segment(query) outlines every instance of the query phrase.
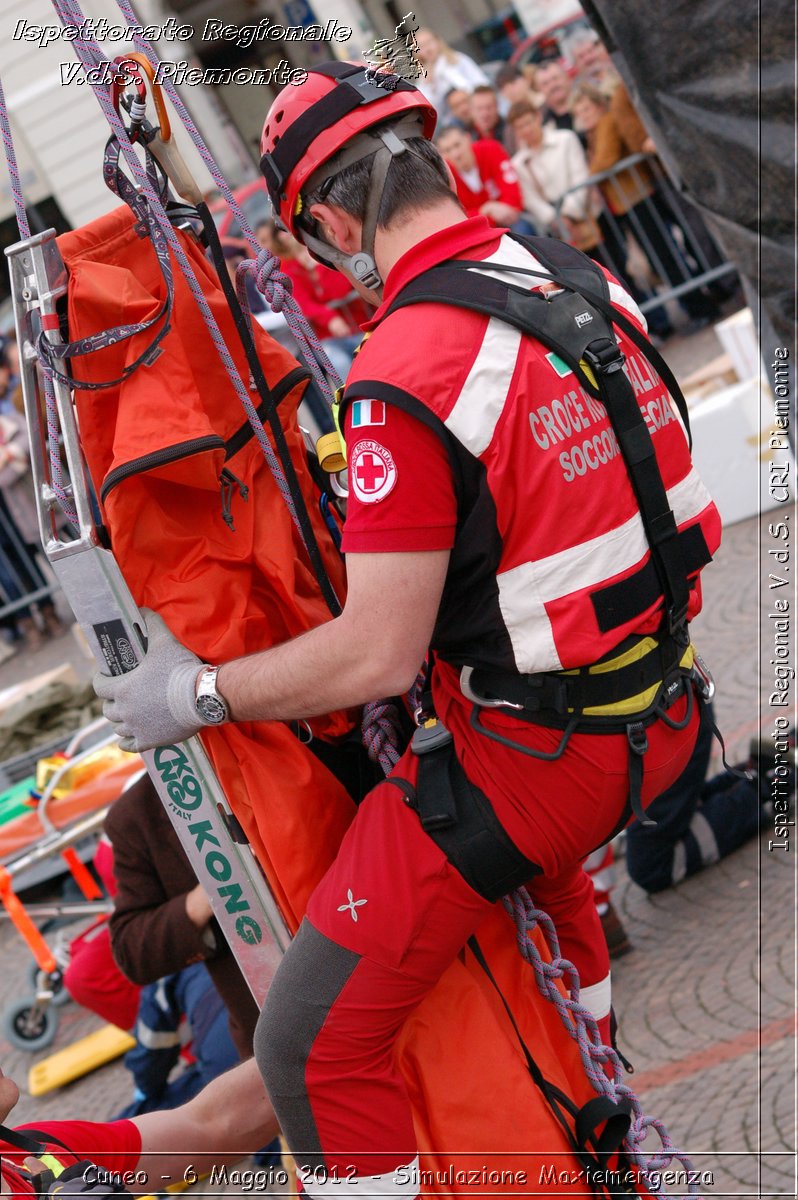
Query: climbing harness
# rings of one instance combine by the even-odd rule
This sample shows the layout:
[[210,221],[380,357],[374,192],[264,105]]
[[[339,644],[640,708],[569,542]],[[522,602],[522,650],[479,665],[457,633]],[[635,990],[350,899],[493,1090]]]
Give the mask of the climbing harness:
[[[484,260],[450,260],[413,278],[387,308],[384,317],[411,304],[432,302],[468,309],[511,325],[555,353],[573,371],[584,390],[604,404],[635,494],[650,554],[649,563],[632,579],[595,590],[591,598],[601,632],[620,627],[652,607],[659,595],[664,598],[661,628],[654,638],[633,637],[588,668],[528,675],[461,663],[461,690],[472,703],[471,725],[478,733],[535,758],[559,759],[574,731],[609,734],[625,733],[629,746],[630,809],[641,822],[651,825],[642,808],[643,757],[648,746],[645,728],[658,718],[675,728],[685,728],[692,718],[693,684],[698,674],[686,624],[691,579],[711,558],[699,525],[680,532],[668,500],[649,431],[623,367],[624,359],[612,330],[615,322],[650,360],[670,389],[689,439],[688,410],[676,380],[653,346],[610,302],[606,277],[586,255],[553,239],[509,236],[541,261],[543,271]],[[564,730],[562,740],[554,754],[537,752],[487,728],[479,717],[483,708],[495,709],[520,719]],[[482,272],[490,271],[530,276],[556,285],[557,291],[539,292]],[[666,712],[681,695],[687,695],[687,711],[677,725]]]
[[452,735],[432,712],[430,692],[424,692],[419,724],[411,741],[411,750],[418,760],[417,786],[393,773],[387,780],[402,792],[406,802],[418,815],[423,828],[474,890],[490,902],[500,899],[540,872],[540,868],[519,852],[500,824],[489,801],[480,790],[469,781],[454,751]]

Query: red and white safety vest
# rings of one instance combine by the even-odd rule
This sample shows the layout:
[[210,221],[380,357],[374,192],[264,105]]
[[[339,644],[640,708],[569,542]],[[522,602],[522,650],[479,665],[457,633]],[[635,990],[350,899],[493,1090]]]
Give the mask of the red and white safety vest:
[[[458,500],[458,530],[432,645],[442,658],[457,663],[531,673],[591,665],[632,634],[656,632],[661,622],[663,597],[636,502],[616,438],[603,405],[583,389],[568,366],[538,342],[502,321],[459,308],[421,302],[391,313],[363,344],[348,378],[344,404],[358,398],[382,399],[415,415],[440,433],[450,454]],[[702,606],[697,574],[720,544],[720,515],[692,464],[683,425],[662,381],[630,338],[618,335],[625,366],[652,438],[692,583],[689,618]],[[489,261],[527,268],[540,266],[525,248],[504,235]],[[463,227],[453,226],[452,238],[461,240],[456,254],[438,234],[439,259],[474,256],[462,253]],[[640,319],[633,301],[616,283],[610,283],[610,300]],[[499,274],[500,278],[529,287],[538,282],[528,276]],[[418,273],[432,265],[428,253]]]

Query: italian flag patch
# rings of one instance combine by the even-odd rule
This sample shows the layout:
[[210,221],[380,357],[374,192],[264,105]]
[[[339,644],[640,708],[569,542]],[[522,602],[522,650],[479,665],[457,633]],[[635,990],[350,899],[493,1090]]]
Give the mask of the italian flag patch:
[[365,399],[353,401],[351,408],[351,428],[357,428],[371,426],[384,426],[386,417],[384,401]]

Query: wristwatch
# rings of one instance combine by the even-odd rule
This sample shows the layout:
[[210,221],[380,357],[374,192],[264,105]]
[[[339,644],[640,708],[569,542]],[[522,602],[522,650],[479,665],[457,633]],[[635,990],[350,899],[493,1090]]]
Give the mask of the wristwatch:
[[199,676],[196,689],[196,709],[204,724],[219,725],[229,720],[229,713],[228,706],[216,687],[216,681],[219,666],[206,666]]

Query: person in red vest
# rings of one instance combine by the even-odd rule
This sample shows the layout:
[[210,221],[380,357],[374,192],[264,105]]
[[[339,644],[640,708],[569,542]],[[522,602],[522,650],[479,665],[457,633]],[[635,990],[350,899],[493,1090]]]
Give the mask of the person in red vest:
[[498,141],[491,138],[473,141],[466,132],[455,126],[449,126],[438,135],[436,143],[438,150],[450,167],[456,184],[457,196],[468,216],[484,215],[493,225],[510,227],[520,219],[523,205],[519,179],[507,153]]
[[[611,986],[607,949],[583,861],[676,779],[692,755],[706,683],[696,666],[687,623],[702,607],[699,574],[720,543],[720,516],[694,468],[678,407],[645,355],[644,321],[629,293],[591,260],[555,239],[540,239],[533,249],[459,203],[448,168],[431,142],[436,111],[416,88],[395,76],[374,82],[361,65],[338,62],[312,68],[303,84],[284,88],[266,117],[261,164],[276,213],[316,258],[338,268],[376,308],[346,383],[341,417],[351,483],[344,536],[349,591],[342,614],[289,642],[229,663],[207,665],[179,644],[157,613],[146,613],[148,653],[133,672],[94,679],[125,749],[140,749],[182,741],[210,723],[298,719],[409,691],[429,651],[432,663],[418,732],[389,777],[363,800],[275,976],[256,1030],[255,1055],[310,1200],[330,1196],[329,1179],[344,1196],[418,1197],[420,1187],[411,1102],[394,1053],[401,1029],[501,896],[523,883],[558,929],[562,953],[580,971],[581,999],[609,1037]],[[577,379],[576,371],[532,335],[508,323],[507,275],[529,291],[528,307],[561,316],[563,353],[576,341],[619,390],[635,443]],[[547,262],[587,277],[607,297],[609,317],[545,279]]]
[[201,1093],[179,1108],[115,1121],[45,1120],[8,1129],[4,1123],[19,1099],[19,1090],[14,1080],[0,1072],[0,1195],[41,1197],[51,1194],[66,1197],[80,1193],[101,1200],[113,1194],[142,1194],[162,1192],[170,1185],[184,1185],[216,1167],[237,1162],[244,1156],[241,1147],[263,1145],[278,1133],[277,1123],[254,1059],[248,1061],[212,1081]]

